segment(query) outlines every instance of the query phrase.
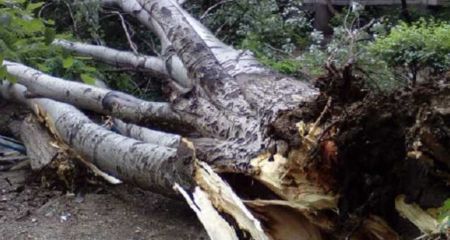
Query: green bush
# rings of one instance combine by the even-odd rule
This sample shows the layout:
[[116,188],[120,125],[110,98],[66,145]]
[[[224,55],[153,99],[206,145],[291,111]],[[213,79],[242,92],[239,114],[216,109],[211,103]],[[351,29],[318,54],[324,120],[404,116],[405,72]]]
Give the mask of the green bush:
[[200,18],[208,8],[209,10],[211,6],[216,6],[207,14],[203,16],[202,22],[210,29],[217,34],[220,39],[239,48],[251,50],[262,63],[286,74],[294,74],[298,73],[299,65],[291,56],[299,50],[306,48],[310,43],[309,33],[312,29],[309,13],[303,10],[301,5],[301,1],[259,0],[245,0],[223,1],[223,4],[215,5],[218,1],[200,0],[193,0],[186,3],[190,12]]
[[[308,36],[308,32],[312,29],[310,20],[305,12],[301,8],[301,3],[298,1],[290,1],[281,5],[282,1],[272,0],[237,0],[227,2],[221,5],[204,17],[203,23],[215,32],[217,32],[219,37],[228,43],[247,48],[258,53],[262,53],[271,57],[280,53],[291,53],[296,47],[305,47],[305,40]],[[207,9],[210,5],[204,0],[197,4],[197,12],[204,13],[202,6]],[[253,49],[254,44],[246,45],[250,41],[258,41],[260,44],[257,49]]]
[[[44,5],[45,1],[37,1],[31,2],[23,0],[0,0],[0,60],[3,59],[20,62],[55,76],[71,79],[77,79],[82,80],[88,83],[93,83],[94,77],[99,75],[94,67],[89,66],[90,59],[81,57],[73,57],[68,53],[57,47],[51,45],[51,43],[56,36],[60,38],[71,38],[71,34],[56,34],[55,29],[55,21],[37,16],[39,11]],[[14,81],[6,71],[5,67],[0,67],[0,77]]]
[[389,34],[379,37],[369,46],[368,50],[375,56],[400,69],[409,71],[409,78],[414,84],[420,71],[428,70],[433,74],[437,74],[450,69],[450,24],[443,22],[425,21],[423,19],[410,25],[402,23],[392,28]]
[[[392,70],[385,61],[375,56],[366,49],[370,43],[371,35],[367,29],[359,29],[355,28],[351,30],[341,27],[334,27],[334,35],[332,40],[325,46],[320,45],[323,38],[320,32],[312,32],[312,38],[315,39],[315,44],[311,45],[307,51],[297,58],[302,71],[313,78],[326,74],[324,66],[327,64],[331,64],[338,68],[343,68],[346,64],[351,63],[354,69],[353,73],[361,76],[364,80],[366,87],[374,90],[386,92],[391,91],[403,85],[403,81],[395,76]],[[378,23],[373,26],[378,28],[383,24]]]

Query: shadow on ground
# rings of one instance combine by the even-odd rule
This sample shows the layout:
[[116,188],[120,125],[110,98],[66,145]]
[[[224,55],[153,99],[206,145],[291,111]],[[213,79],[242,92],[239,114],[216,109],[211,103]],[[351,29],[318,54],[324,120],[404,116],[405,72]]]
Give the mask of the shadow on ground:
[[0,172],[0,239],[43,239],[47,240],[56,239],[106,239],[110,240],[129,239],[135,240],[144,239],[166,240],[171,239],[209,239],[194,214],[185,204],[154,194],[142,191],[129,186],[109,187],[103,188],[96,193],[88,193],[83,196],[66,194],[41,187],[35,182],[28,182],[29,171],[22,170],[18,171]]

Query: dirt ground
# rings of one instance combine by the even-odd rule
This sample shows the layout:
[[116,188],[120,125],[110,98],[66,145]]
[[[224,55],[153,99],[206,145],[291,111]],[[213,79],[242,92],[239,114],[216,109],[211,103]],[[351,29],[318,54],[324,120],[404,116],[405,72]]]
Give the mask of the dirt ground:
[[116,187],[103,187],[92,193],[88,193],[83,195],[65,194],[59,191],[46,189],[36,182],[30,181],[30,172],[26,170],[0,172],[0,240],[23,239],[96,239],[130,239],[134,240],[145,239],[156,239],[160,240],[177,239],[209,239],[193,212],[183,203],[124,185]]

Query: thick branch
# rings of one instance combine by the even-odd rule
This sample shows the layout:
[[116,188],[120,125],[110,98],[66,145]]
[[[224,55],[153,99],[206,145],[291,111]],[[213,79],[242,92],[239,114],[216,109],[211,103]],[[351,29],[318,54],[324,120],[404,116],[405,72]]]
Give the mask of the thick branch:
[[[167,147],[173,147],[177,148],[180,144],[182,139],[180,135],[172,134],[153,130],[130,123],[126,123],[121,120],[116,118],[111,119],[112,124],[107,125],[111,125],[111,129],[118,132],[123,135],[141,141]],[[95,85],[108,90],[108,86],[104,82],[100,80],[96,80]]]
[[188,77],[186,71],[182,66],[175,69],[171,68],[167,71],[167,66],[172,66],[163,60],[157,57],[142,55],[137,55],[131,52],[121,51],[106,47],[80,43],[57,39],[52,43],[67,50],[75,52],[81,55],[93,57],[93,58],[104,62],[110,64],[118,66],[135,68],[136,70],[153,72],[159,75],[166,76],[168,75],[176,81],[180,85],[185,88],[191,88],[191,82]]
[[77,109],[70,105],[43,98],[26,99],[26,88],[18,84],[3,83],[0,88],[2,97],[6,99],[20,102],[32,108],[35,113],[44,120],[49,128],[58,138],[77,152],[81,158],[90,160],[102,170],[138,186],[168,195],[173,195],[173,185],[177,183],[188,187],[192,187],[193,165],[193,150],[184,142],[180,142],[177,148],[164,147],[136,140],[117,134],[95,124]]
[[[175,7],[179,13],[189,24],[196,33],[208,47],[211,51],[217,60],[228,73],[233,76],[240,73],[261,73],[269,71],[261,65],[256,59],[250,51],[244,50],[237,50],[230,46],[225,44],[221,41],[208,29],[202,24],[194,18],[188,13],[178,4],[172,0],[168,0]],[[139,0],[142,3],[143,2]]]
[[126,123],[118,119],[113,119],[113,127],[116,131],[125,136],[129,137],[145,142],[150,143],[161,146],[168,147],[177,147],[181,144],[182,138],[180,135],[173,134],[161,132],[138,126],[138,125]]
[[162,56],[164,60],[166,71],[174,80],[179,81],[180,86],[190,87],[191,83],[188,79],[187,75],[187,71],[178,56],[174,54],[171,48],[171,42],[169,41],[160,27],[146,11],[141,11],[142,8],[136,0],[101,0],[102,4],[107,6],[116,5],[120,7],[124,11],[134,16],[144,25],[152,31],[157,35],[161,43],[162,52]]
[[55,39],[52,44],[63,48],[67,50],[75,52],[81,55],[88,56],[112,65],[124,67],[131,67],[137,70],[142,71],[151,71],[156,73],[160,75],[167,75],[165,67],[163,62],[160,58],[156,57],[142,55],[138,55],[131,52],[125,51],[121,51],[110,48],[107,47],[68,41],[59,39]]
[[[229,74],[233,76],[239,73],[257,73],[268,72],[254,57],[250,51],[237,50],[225,44],[218,39],[205,27],[199,22],[191,16],[181,7],[179,2],[171,0],[169,1],[159,1],[162,3],[172,6],[178,13],[189,26],[189,31],[195,32],[211,51],[214,56],[221,65],[227,70]],[[121,6],[122,10],[133,15],[140,20],[140,22],[149,28],[158,35],[162,43],[162,47],[166,53],[169,46],[173,43],[164,32],[164,30],[158,21],[158,17],[146,11],[143,11],[141,6],[149,4],[144,1],[130,0],[102,0],[102,3],[106,5],[116,5]],[[175,63],[180,62],[177,56],[171,56],[170,60],[172,61],[171,65],[176,66]]]
[[155,1],[157,0],[144,1],[138,0],[137,2],[141,7],[140,11],[145,11],[151,16],[153,21],[160,27],[164,35],[170,42],[187,69],[189,73],[193,78],[197,78],[201,81],[205,79],[212,81],[224,78],[224,72],[213,53],[199,33],[195,31],[192,25],[186,20],[186,16],[177,3],[170,1]]
[[148,102],[117,91],[108,90],[76,82],[64,80],[59,78],[53,77],[21,64],[5,61],[2,63],[7,67],[7,71],[12,75],[18,78],[18,83],[22,84],[27,87],[28,91],[38,96],[49,98],[71,104],[81,108],[101,113],[107,114],[134,122],[150,122],[163,125],[178,122],[182,119],[173,111],[168,103],[156,102]]

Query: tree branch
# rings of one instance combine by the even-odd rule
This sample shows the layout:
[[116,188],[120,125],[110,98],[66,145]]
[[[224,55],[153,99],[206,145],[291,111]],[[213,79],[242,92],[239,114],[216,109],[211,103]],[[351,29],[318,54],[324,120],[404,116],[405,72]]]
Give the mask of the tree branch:
[[[187,29],[189,29],[197,34],[198,36],[210,50],[220,64],[227,70],[229,74],[233,76],[244,72],[249,73],[253,72],[258,73],[266,72],[267,70],[256,59],[250,51],[237,50],[225,44],[217,38],[205,27],[184,10],[177,1],[170,0],[166,1],[158,1],[167,6],[171,6],[171,10],[176,10],[177,14],[189,25]],[[173,43],[164,32],[161,23],[157,19],[158,17],[144,10],[142,6],[149,6],[153,1],[145,2],[147,1],[129,0],[102,0],[103,5],[117,5],[124,11],[134,16],[143,24],[149,28],[160,38],[162,44],[162,48],[164,51]],[[178,24],[181,22],[171,22],[171,24]],[[179,57],[181,57],[180,53],[177,51]],[[174,62],[178,62],[176,59]]]
[[112,65],[123,67],[131,67],[137,70],[142,71],[150,71],[160,75],[167,75],[166,69],[163,62],[160,58],[156,57],[141,55],[130,52],[125,51],[121,51],[106,47],[63,40],[61,39],[55,39],[52,44],[61,47],[65,49],[79,54],[84,56],[88,56]]
[[27,99],[25,95],[27,90],[23,85],[4,82],[0,86],[0,93],[3,98],[22,103],[30,107],[39,118],[44,120],[47,126],[57,139],[73,149],[80,159],[87,159],[104,171],[112,175],[146,189],[152,190],[170,196],[176,195],[172,187],[177,183],[188,189],[193,186],[194,163],[193,150],[186,141],[182,141],[177,148],[164,147],[128,138],[110,131],[94,123],[80,111],[71,105],[44,98]]
[[156,57],[143,55],[139,55],[125,51],[120,51],[115,49],[82,43],[73,42],[57,39],[52,43],[65,49],[85,56],[89,56],[109,64],[122,67],[131,67],[140,71],[149,71],[162,76],[170,76],[180,87],[189,89],[192,85],[191,81],[188,77],[186,71],[181,64],[181,68],[172,69],[173,59],[163,59]]
[[134,124],[129,124],[122,121],[118,119],[114,119],[112,129],[125,136],[141,141],[161,146],[175,148],[179,146],[183,138],[180,135],[161,132],[142,127]]
[[112,12],[116,14],[120,17],[122,27],[124,31],[130,47],[132,49],[133,53],[137,55],[138,53],[137,47],[135,43],[132,40],[127,28],[125,20],[121,13],[117,11]]
[[53,77],[21,64],[7,61],[3,61],[3,65],[7,66],[7,71],[12,75],[18,78],[18,83],[22,84],[27,87],[28,91],[38,96],[44,97],[72,104],[80,108],[114,116],[123,119],[134,122],[152,122],[152,124],[158,124],[163,125],[180,123],[181,119],[180,116],[172,110],[170,104],[162,102],[150,102],[142,100],[121,92],[104,89],[97,87]]

